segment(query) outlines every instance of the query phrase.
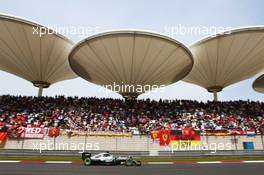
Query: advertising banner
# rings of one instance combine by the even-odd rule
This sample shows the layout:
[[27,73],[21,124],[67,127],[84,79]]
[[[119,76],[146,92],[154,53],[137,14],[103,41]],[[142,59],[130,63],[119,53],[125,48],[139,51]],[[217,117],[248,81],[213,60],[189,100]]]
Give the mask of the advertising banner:
[[133,135],[130,133],[120,132],[104,131],[96,131],[92,132],[84,131],[75,131],[67,130],[63,130],[59,133],[62,135],[67,135],[68,137],[79,136],[102,136],[119,137],[130,137]]
[[205,130],[204,135],[207,136],[227,136],[232,134],[227,130]]
[[45,133],[45,128],[35,127],[31,127],[33,128],[24,128],[24,131],[21,133],[20,138],[31,139],[42,139],[44,137]]

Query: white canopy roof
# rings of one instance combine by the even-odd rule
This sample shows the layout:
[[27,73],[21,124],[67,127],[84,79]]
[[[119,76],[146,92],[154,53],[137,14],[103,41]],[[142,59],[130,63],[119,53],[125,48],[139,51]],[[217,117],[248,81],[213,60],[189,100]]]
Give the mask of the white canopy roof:
[[247,28],[242,28],[229,31],[215,36],[211,36],[201,40],[194,44],[190,46],[190,49],[193,54],[194,58],[194,65],[192,70],[188,76],[184,78],[184,81],[192,83],[200,86],[206,88],[210,92],[217,92],[230,85],[249,78],[257,74],[263,70],[264,66],[264,27],[249,27]]
[[75,78],[76,76],[69,66],[68,59],[68,55],[70,51],[73,46],[73,42],[61,35],[55,34],[45,34],[41,36],[36,32],[40,30],[53,31],[40,25],[24,20],[13,17],[8,16],[0,15],[0,70],[2,70],[18,76],[31,82],[36,86],[42,86],[47,87],[51,84],[67,79]]
[[[167,85],[182,79],[184,77],[190,72],[193,64],[193,59],[189,49],[179,42],[171,38],[154,33],[141,31],[124,30],[126,31],[114,31],[102,33],[88,38],[82,41],[74,47],[69,57],[70,64],[75,73],[87,80],[100,85],[113,85],[114,82],[119,85],[131,85],[135,86],[140,85]],[[140,94],[136,92],[129,92],[136,96]],[[118,92],[123,95],[127,93],[121,90]]]
[[253,85],[253,89],[258,92],[263,93],[264,93],[264,74],[262,75],[254,81]]

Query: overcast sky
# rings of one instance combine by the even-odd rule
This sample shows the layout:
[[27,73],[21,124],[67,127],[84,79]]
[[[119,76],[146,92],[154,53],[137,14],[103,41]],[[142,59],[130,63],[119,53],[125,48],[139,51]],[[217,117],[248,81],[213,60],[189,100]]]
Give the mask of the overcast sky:
[[[223,27],[228,28],[257,25],[264,25],[264,1],[260,0],[183,0],[179,1],[175,0],[80,0],[47,0],[43,1],[33,0],[0,0],[0,13],[19,17],[33,21],[46,26],[50,26],[54,28],[63,27],[70,28],[74,27],[79,28],[85,27],[90,30],[84,37],[80,34],[65,33],[64,35],[76,42],[96,32],[114,29],[142,29],[167,34],[172,29],[179,29],[179,26],[189,27],[204,27],[208,28],[219,27]],[[121,98],[120,95],[110,92],[106,93],[98,90],[97,86],[80,78],[57,83],[44,90],[44,95],[51,96],[57,95],[76,96],[86,96],[108,97]],[[212,100],[212,94],[210,94],[204,89],[195,85],[186,83],[180,81],[167,87],[164,92],[145,95],[140,98],[163,99],[183,99]],[[13,75],[0,71],[0,95],[6,94],[19,95],[28,95],[32,96],[37,94],[37,88],[33,87],[31,83]],[[219,100],[235,100],[239,99],[264,100],[264,95],[254,92],[252,88],[252,83],[256,77],[252,79],[237,83],[224,89],[219,95]],[[170,36],[188,45],[206,36],[206,33],[179,33]]]

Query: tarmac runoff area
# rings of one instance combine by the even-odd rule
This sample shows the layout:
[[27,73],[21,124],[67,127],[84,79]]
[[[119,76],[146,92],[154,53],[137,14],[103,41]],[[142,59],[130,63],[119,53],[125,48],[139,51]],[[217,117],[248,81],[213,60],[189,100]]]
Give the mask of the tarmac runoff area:
[[143,164],[141,167],[110,166],[85,166],[80,163],[69,161],[33,161],[27,160],[23,161],[15,160],[0,160],[0,174],[7,175],[31,175],[35,174],[40,175],[85,175],[89,174],[104,175],[117,175],[121,174],[130,175],[140,174],[149,175],[230,175],[228,174],[237,175],[264,175],[264,160],[252,161],[212,161],[190,162],[151,162]]

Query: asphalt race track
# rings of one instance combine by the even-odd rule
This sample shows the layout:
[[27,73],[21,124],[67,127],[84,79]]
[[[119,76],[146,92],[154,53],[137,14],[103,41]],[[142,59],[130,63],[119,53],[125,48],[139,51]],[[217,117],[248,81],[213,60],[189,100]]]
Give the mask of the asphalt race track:
[[138,167],[110,166],[96,166],[86,167],[82,165],[78,164],[51,164],[21,163],[0,163],[0,174],[7,175],[71,175],[88,175],[86,174],[95,175],[131,175],[142,175],[140,174],[149,175],[264,175],[264,164],[262,163],[236,164],[237,163],[217,164],[183,164],[161,165],[142,165],[142,167]]

